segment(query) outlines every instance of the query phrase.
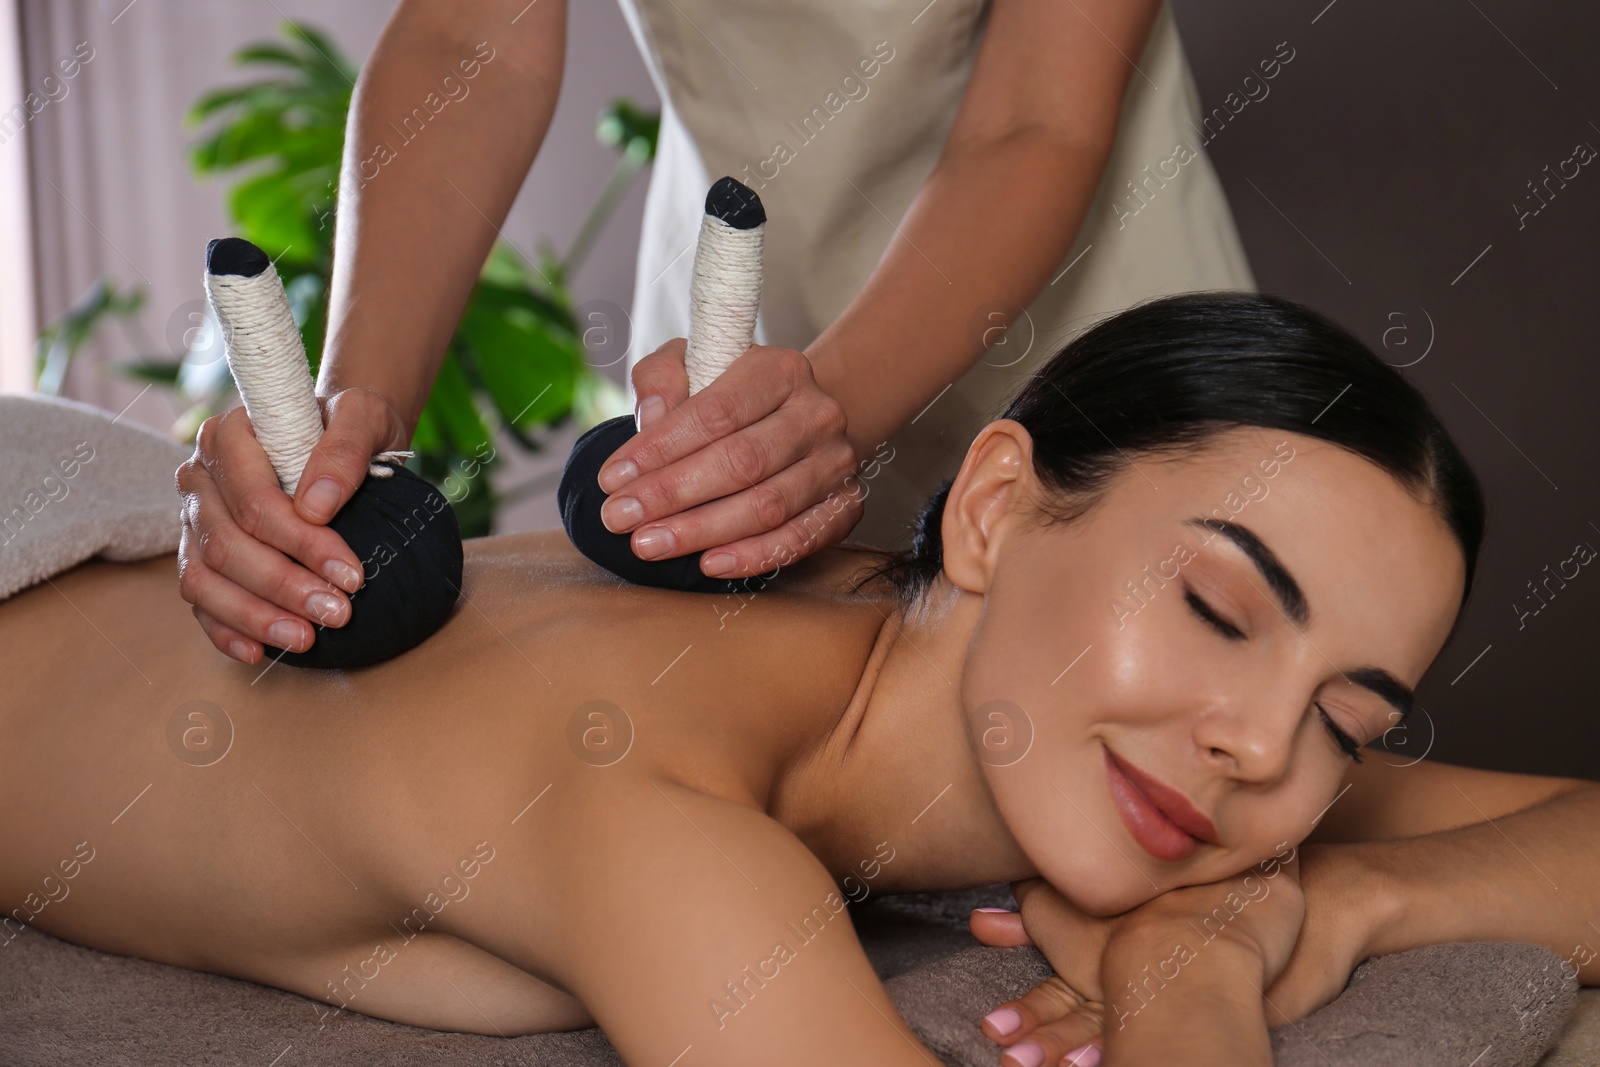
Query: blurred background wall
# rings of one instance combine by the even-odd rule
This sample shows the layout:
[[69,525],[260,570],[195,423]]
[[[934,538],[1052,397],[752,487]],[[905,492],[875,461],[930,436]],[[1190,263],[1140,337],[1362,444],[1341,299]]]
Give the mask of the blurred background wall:
[[[1347,326],[1425,390],[1484,478],[1491,504],[1490,531],[1468,616],[1422,686],[1418,723],[1388,739],[1396,764],[1422,755],[1512,770],[1595,777],[1600,723],[1600,568],[1564,566],[1579,545],[1600,547],[1600,374],[1596,354],[1600,170],[1571,160],[1600,146],[1599,11],[1592,5],[1496,0],[1421,0],[1403,5],[1345,0],[1172,0],[1209,124],[1198,133],[1222,178],[1261,289],[1311,304]],[[22,63],[0,68],[6,107],[85,41],[94,55],[21,136],[0,141],[0,262],[12,267],[0,280],[0,384],[15,389],[27,371],[16,346],[103,275],[148,291],[138,326],[159,348],[201,297],[201,252],[208,238],[227,232],[219,187],[194,181],[184,161],[183,110],[204,90],[240,77],[225,58],[239,44],[271,37],[286,16],[323,28],[356,60],[366,56],[393,5],[385,0],[310,3],[299,0],[12,0],[0,21],[0,53],[15,39]],[[571,3],[566,80],[551,132],[503,231],[526,254],[541,237],[565,248],[616,157],[593,138],[595,113],[616,95],[655,108],[658,99],[614,3]],[[66,393],[164,430],[177,412],[168,396],[103,372],[134,348],[113,331],[73,368]],[[576,297],[629,306],[646,181],[641,177],[573,282]],[[502,511],[500,530],[557,525],[548,491]],[[558,439],[544,457],[519,457],[496,476],[517,483],[557,471],[567,449]],[[1270,82],[1244,82],[1286,44],[1294,56]]]

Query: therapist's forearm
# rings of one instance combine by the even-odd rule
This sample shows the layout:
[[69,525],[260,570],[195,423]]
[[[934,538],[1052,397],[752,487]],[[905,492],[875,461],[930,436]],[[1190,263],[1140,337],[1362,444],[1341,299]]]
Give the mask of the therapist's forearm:
[[875,270],[849,307],[807,348],[819,384],[843,406],[848,419],[847,435],[862,457],[912,419],[983,355],[985,331],[992,343],[1004,318],[985,319],[986,310],[1025,308],[1048,283],[1072,244],[1095,193],[1111,145],[1073,142],[1055,134],[1027,128],[989,141],[948,148],[905,214]]
[[1369,954],[1389,953],[1448,941],[1495,940],[1520,941],[1544,945],[1571,963],[1583,985],[1600,985],[1600,787],[1586,785],[1514,814],[1421,837],[1325,846],[1351,864],[1351,885],[1363,885],[1379,907],[1367,948]]
[[[545,3],[513,26],[507,5],[483,2],[440,8],[421,3],[402,4],[385,29],[355,88],[341,171],[327,337],[318,382],[319,394],[359,386],[381,394],[413,430],[481,267],[549,126],[563,70],[564,7]],[[444,100],[446,76],[453,77],[459,99],[451,99],[414,134],[401,125],[430,94]],[[459,63],[477,61],[477,75],[467,79]]]

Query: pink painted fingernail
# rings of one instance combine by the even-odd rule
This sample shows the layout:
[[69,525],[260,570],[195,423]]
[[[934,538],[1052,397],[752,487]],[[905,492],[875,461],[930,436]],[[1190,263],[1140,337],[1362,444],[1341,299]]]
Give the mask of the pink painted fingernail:
[[738,559],[731,553],[722,552],[705,557],[702,561],[702,572],[711,577],[719,577],[734,569]]
[[1011,909],[1000,907],[978,907],[975,911],[987,913],[991,913],[1012,914]]
[[1022,1017],[1016,1009],[1009,1007],[1003,1007],[993,1011],[985,1016],[984,1021],[990,1024],[1000,1036],[1007,1036],[1017,1030],[1023,1022]]
[[229,643],[229,649],[232,656],[244,663],[248,664],[251,662],[252,650],[250,646],[244,641],[236,639]]
[[642,399],[636,410],[636,426],[641,431],[665,413],[666,404],[660,396],[650,395]]
[[1085,1045],[1067,1053],[1062,1060],[1063,1067],[1097,1067],[1101,1060],[1101,1051],[1096,1045]]
[[1039,1046],[1031,1042],[1025,1042],[1008,1048],[1002,1057],[1002,1064],[1009,1060],[1013,1067],[1040,1067],[1044,1059],[1044,1050]]

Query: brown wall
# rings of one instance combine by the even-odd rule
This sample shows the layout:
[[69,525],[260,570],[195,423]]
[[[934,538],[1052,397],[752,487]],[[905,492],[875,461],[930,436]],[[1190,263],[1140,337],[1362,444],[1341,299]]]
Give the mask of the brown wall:
[[1286,40],[1296,57],[1220,128],[1206,145],[1226,187],[1260,289],[1307,303],[1337,319],[1397,366],[1427,356],[1403,371],[1427,394],[1480,475],[1490,502],[1489,530],[1468,613],[1418,693],[1427,714],[1388,760],[1420,755],[1431,741],[1435,758],[1509,770],[1600,778],[1600,559],[1579,569],[1536,615],[1520,619],[1515,605],[1539,606],[1526,585],[1556,571],[1581,542],[1600,550],[1600,379],[1596,335],[1600,288],[1600,161],[1566,164],[1566,186],[1551,178],[1547,207],[1520,220],[1514,205],[1538,206],[1525,184],[1555,172],[1581,142],[1600,150],[1599,8],[1571,3],[1512,4],[1508,0],[1272,3],[1265,0],[1173,0],[1204,108],[1217,107]]

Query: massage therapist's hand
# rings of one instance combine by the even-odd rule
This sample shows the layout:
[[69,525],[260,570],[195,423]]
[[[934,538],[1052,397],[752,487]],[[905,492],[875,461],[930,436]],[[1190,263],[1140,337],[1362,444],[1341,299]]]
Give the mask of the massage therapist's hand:
[[[1001,1063],[1023,1067],[1075,1062],[1064,1057],[1075,1052],[1080,1067],[1098,1064],[1107,1028],[1120,1034],[1146,1003],[1127,989],[1129,980],[1154,989],[1175,1008],[1182,1000],[1215,995],[1219,984],[1232,987],[1220,994],[1262,1009],[1265,988],[1267,1019],[1273,1026],[1300,1017],[1337,995],[1350,971],[1328,957],[1328,946],[1319,942],[1308,953],[1299,938],[1307,932],[1300,862],[1259,867],[1224,881],[1169,891],[1122,915],[1098,919],[1079,910],[1041,879],[1029,879],[1012,885],[1022,911],[974,911],[970,925],[975,937],[989,946],[1038,945],[1057,973],[1021,998],[1001,1005],[983,1019],[983,1033],[1009,1049]],[[1196,926],[1219,906],[1231,920],[1208,944]],[[1182,956],[1174,951],[1180,942],[1193,950]],[[1183,987],[1184,970],[1199,972]],[[1295,1011],[1287,1017],[1273,1006]],[[1168,996],[1168,981],[1179,989]],[[1147,1038],[1155,1027],[1141,1027]]]
[[715,548],[702,559],[702,571],[712,577],[738,578],[765,573],[844,539],[863,514],[865,491],[853,475],[858,462],[847,435],[845,410],[816,383],[809,358],[796,349],[753,345],[708,386],[690,398],[684,359],[687,340],[676,337],[637,363],[631,375],[642,429],[609,458],[598,474],[598,485],[609,494],[600,516],[612,533],[633,532],[631,543],[636,556],[657,560]]
[[386,400],[370,390],[350,388],[318,400],[326,427],[305,467],[293,501],[283,492],[269,460],[257,441],[243,406],[206,420],[200,427],[194,455],[176,470],[176,484],[183,501],[181,542],[178,553],[179,591],[213,644],[225,654],[249,664],[259,661],[267,644],[302,652],[313,644],[317,623],[342,627],[351,614],[348,597],[362,584],[361,562],[340,536],[325,525],[363,482],[371,456],[381,451],[407,448],[405,422]]

